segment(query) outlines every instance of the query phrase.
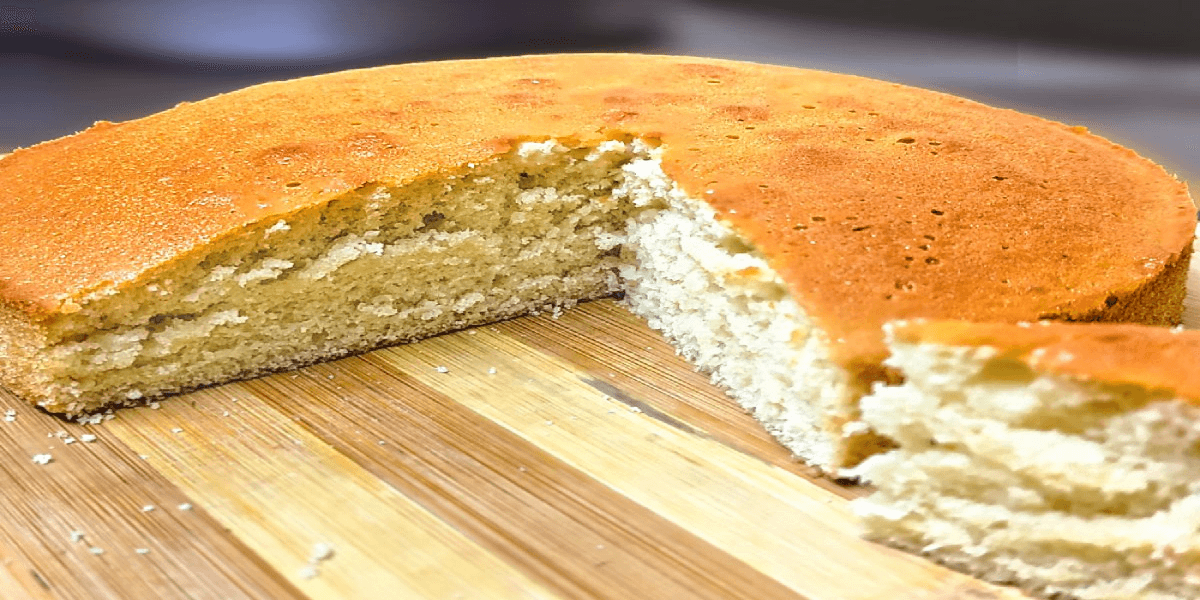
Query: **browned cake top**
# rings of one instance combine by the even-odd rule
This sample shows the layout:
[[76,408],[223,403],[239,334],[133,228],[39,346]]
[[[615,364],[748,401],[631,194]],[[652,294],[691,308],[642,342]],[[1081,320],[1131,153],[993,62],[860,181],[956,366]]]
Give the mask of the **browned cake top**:
[[1155,390],[1167,390],[1182,398],[1200,403],[1200,332],[1126,324],[1081,324],[1044,322],[1027,326],[992,323],[982,324],[957,321],[929,321],[915,320],[893,326],[893,334],[897,340],[910,343],[927,343],[958,346],[989,346],[1038,370],[1085,380],[1135,385]]
[[662,142],[665,172],[694,197],[704,199],[766,254],[802,303],[840,343],[840,353],[881,352],[879,325],[890,317],[935,316],[1003,320],[1031,319],[1042,313],[1084,313],[1158,275],[1192,238],[1195,208],[1183,184],[1130,151],[1075,128],[945,95],[884,82],[821,72],[708,59],[627,55],[560,55],[400,65],[259,85],[122,124],[100,123],[84,132],[13,153],[0,164],[0,298],[39,320],[55,313],[65,301],[136,284],[140,273],[255,222],[317,204],[369,182],[400,184],[487,160],[521,141],[554,138],[588,143],[629,134]]

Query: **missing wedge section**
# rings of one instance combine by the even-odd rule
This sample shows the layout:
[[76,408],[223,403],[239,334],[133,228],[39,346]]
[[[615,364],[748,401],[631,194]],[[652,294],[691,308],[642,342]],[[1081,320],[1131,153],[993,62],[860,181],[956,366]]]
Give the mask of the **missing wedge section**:
[[[1099,361],[1061,349],[1020,357],[989,345],[891,339],[892,364],[905,372],[906,384],[879,388],[860,402],[864,421],[900,444],[899,450],[869,458],[854,471],[877,488],[873,495],[854,503],[872,538],[928,556],[959,569],[999,583],[1014,583],[1038,596],[1102,600],[1139,598],[1180,600],[1200,597],[1200,407],[1168,386],[1106,377],[1100,370],[1084,378],[1037,366],[1044,362]],[[1164,331],[1148,333],[1161,337],[1170,335]]]

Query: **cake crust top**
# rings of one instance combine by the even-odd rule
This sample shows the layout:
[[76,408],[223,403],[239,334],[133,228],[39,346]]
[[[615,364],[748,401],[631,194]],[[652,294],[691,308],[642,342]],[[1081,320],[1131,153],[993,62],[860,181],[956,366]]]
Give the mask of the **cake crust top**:
[[954,346],[986,346],[995,349],[1000,356],[1017,360],[1036,370],[1085,381],[1134,385],[1154,390],[1165,390],[1182,399],[1200,404],[1200,331],[1111,323],[1053,323],[1045,321],[1031,324],[975,323],[947,320],[915,320],[889,324],[889,334],[895,341],[912,344],[924,343]]
[[397,185],[462,171],[467,164],[489,162],[524,141],[558,140],[581,144],[635,137],[663,145],[663,169],[688,195],[705,200],[767,257],[801,303],[831,333],[837,352],[847,356],[883,353],[879,326],[888,319],[924,316],[1008,321],[1099,310],[1161,274],[1190,245],[1196,210],[1183,183],[1135,153],[1076,128],[938,93],[869,79],[793,68],[687,57],[594,54],[533,56],[387,66],[258,85],[124,123],[101,122],[81,133],[16,151],[0,163],[0,300],[37,322],[71,310],[89,299],[135,285],[147,272],[261,222],[324,203],[366,184]]

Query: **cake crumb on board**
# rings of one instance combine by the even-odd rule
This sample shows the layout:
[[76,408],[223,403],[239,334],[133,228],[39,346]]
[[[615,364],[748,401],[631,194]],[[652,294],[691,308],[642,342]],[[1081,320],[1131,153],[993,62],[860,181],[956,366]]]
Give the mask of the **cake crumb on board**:
[[298,575],[303,579],[307,580],[317,577],[320,573],[319,565],[322,561],[326,561],[333,557],[335,552],[332,544],[325,542],[319,542],[314,544],[310,552],[307,564],[299,570]]

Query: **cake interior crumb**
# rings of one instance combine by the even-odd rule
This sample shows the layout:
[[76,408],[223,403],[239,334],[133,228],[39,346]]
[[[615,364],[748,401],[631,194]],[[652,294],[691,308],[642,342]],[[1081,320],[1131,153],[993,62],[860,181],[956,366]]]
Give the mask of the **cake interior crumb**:
[[869,536],[996,582],[1015,582],[1037,595],[1092,600],[1127,598],[1180,600],[1200,598],[1200,407],[1136,385],[1078,381],[1033,369],[987,348],[906,343],[892,345],[890,364],[904,371],[907,381],[901,386],[882,386],[860,402],[866,423],[900,443],[900,449],[868,458],[854,472],[875,487],[875,494],[852,503],[866,525]]

